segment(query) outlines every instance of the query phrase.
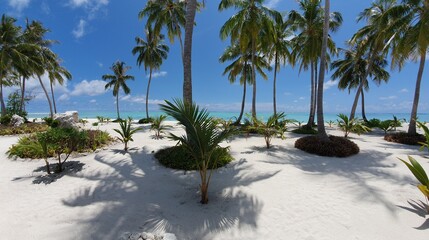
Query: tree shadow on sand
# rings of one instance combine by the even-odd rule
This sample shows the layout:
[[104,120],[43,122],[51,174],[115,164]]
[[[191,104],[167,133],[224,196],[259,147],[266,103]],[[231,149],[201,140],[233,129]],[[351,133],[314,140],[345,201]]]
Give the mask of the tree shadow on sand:
[[202,205],[198,202],[200,198],[198,191],[199,175],[195,172],[187,172],[168,169],[160,165],[148,151],[144,149],[133,149],[128,153],[116,150],[110,150],[96,155],[95,160],[108,166],[107,170],[102,170],[79,176],[97,183],[95,187],[81,188],[71,196],[63,201],[66,206],[73,207],[82,207],[102,204],[102,209],[95,214],[81,220],[76,224],[83,224],[82,239],[115,239],[123,232],[145,231],[157,233],[170,232],[175,234],[180,239],[201,239],[217,232],[227,231],[231,227],[247,228],[253,229],[257,228],[257,220],[264,205],[256,198],[239,189],[254,182],[263,180],[273,176],[279,172],[259,174],[248,174],[245,160],[236,161],[213,173],[212,181],[209,190],[209,201],[208,205]]

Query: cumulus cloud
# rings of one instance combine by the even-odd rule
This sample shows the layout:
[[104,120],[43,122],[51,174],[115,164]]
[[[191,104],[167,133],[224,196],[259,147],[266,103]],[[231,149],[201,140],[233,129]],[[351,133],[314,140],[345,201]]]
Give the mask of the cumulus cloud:
[[[154,78],[165,77],[167,74],[167,72],[163,71],[159,72],[156,72],[152,74],[152,78]],[[148,78],[149,78],[149,75],[145,76]]]
[[74,36],[74,37],[78,39],[84,36],[85,34],[85,28],[87,24],[87,22],[85,20],[81,19],[80,20],[78,24],[74,30],[73,29],[72,33]]
[[[122,96],[120,97],[120,101],[130,102],[131,103],[140,103],[142,104],[146,102],[146,96],[144,95],[139,95],[133,96],[130,94],[128,95]],[[148,102],[148,104],[157,105],[163,103],[165,103],[164,100],[153,99],[149,99]]]
[[327,90],[338,85],[338,80],[330,80],[324,83],[324,90]]
[[69,95],[74,96],[79,96],[83,95],[94,96],[100,95],[105,93],[105,88],[106,82],[105,82],[101,80],[90,80],[92,81],[83,80],[83,81],[74,86],[74,88]]
[[61,101],[66,101],[70,99],[70,96],[66,93],[64,94],[62,94],[59,98],[58,100]]
[[96,15],[101,9],[109,4],[109,0],[70,0],[69,2],[69,6],[71,6],[73,8],[83,8],[88,14],[88,19],[92,19],[95,18]]
[[407,93],[410,91],[408,89],[404,88],[399,91],[401,93]]
[[96,103],[98,101],[96,99],[92,99],[88,102],[92,103]]
[[17,11],[20,12],[24,9],[28,7],[30,3],[30,0],[8,0],[8,2],[9,6],[13,8]]

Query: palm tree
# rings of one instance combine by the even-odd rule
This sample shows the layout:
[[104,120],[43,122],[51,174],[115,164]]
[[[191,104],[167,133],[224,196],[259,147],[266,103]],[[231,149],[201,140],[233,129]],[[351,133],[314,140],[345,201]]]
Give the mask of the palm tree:
[[118,62],[113,63],[111,67],[109,68],[113,71],[113,75],[107,74],[102,76],[102,80],[109,81],[105,86],[105,89],[113,88],[113,94],[116,98],[116,104],[118,120],[120,120],[119,107],[119,89],[120,91],[121,87],[125,94],[129,94],[131,89],[127,86],[126,81],[132,79],[130,80],[134,80],[134,76],[128,75],[125,73],[132,67],[126,66],[125,67],[125,63],[121,61],[116,61]]
[[[301,0],[299,3],[302,14],[297,11],[293,10],[288,14],[288,19],[287,21],[293,31],[298,31],[298,34],[291,40],[293,45],[291,54],[292,56],[293,62],[300,62],[300,72],[302,69],[306,70],[310,67],[311,89],[310,112],[308,122],[306,126],[310,128],[313,126],[316,109],[317,89],[317,65],[320,60],[320,54],[322,50],[322,44],[324,20],[324,11],[321,5],[321,0]],[[328,15],[329,22],[329,30],[333,32],[337,31],[342,23],[342,15],[336,11]],[[337,51],[335,44],[331,37],[328,34],[327,47],[330,53],[336,55]],[[325,65],[329,62],[330,57],[327,52]]]
[[257,62],[255,64],[257,72],[265,79],[268,79],[267,75],[264,73],[264,69],[271,69],[269,63],[265,57],[258,55],[253,57],[251,55],[249,50],[243,54],[238,44],[228,47],[227,48],[219,59],[222,63],[227,61],[231,61],[233,62],[224,69],[223,75],[228,74],[228,78],[231,83],[235,83],[237,77],[240,76],[240,84],[243,85],[243,94],[241,108],[239,116],[234,124],[240,124],[244,111],[246,95],[247,83],[253,84],[251,77],[252,73],[251,62],[252,58]]
[[0,94],[1,116],[4,116],[6,113],[6,108],[3,97],[3,92],[2,90],[5,77],[12,73],[14,71],[19,73],[23,71],[29,67],[29,64],[38,64],[34,59],[30,58],[30,53],[33,53],[37,50],[38,46],[23,41],[23,35],[21,27],[15,25],[16,19],[3,14],[1,19],[0,28]]
[[354,119],[358,101],[367,78],[371,72],[375,65],[376,59],[381,57],[384,58],[388,52],[391,41],[396,33],[390,29],[392,29],[393,20],[386,17],[386,11],[395,5],[396,1],[394,0],[377,0],[371,4],[371,6],[360,13],[358,21],[365,19],[367,20],[367,25],[357,31],[351,39],[349,43],[354,44],[360,43],[357,54],[362,55],[368,54],[367,59],[367,64],[365,73],[362,78],[366,80],[359,82],[349,118]]
[[166,27],[167,31],[167,35],[171,43],[173,43],[176,36],[179,40],[183,62],[183,52],[182,33],[181,28],[184,27],[186,21],[185,18],[186,11],[185,8],[186,6],[185,1],[173,0],[159,0],[155,1],[148,1],[146,5],[142,11],[140,11],[138,15],[139,19],[142,19],[147,16],[146,29],[152,26],[155,33],[155,35],[159,35],[163,27]]
[[330,6],[330,0],[325,0],[324,18],[323,33],[320,61],[320,69],[318,82],[317,97],[317,113],[318,137],[325,141],[329,141],[329,138],[326,132],[324,124],[323,105],[323,97],[325,70],[325,60],[327,51],[329,26]]
[[277,72],[280,71],[280,64],[284,65],[288,62],[291,63],[292,61],[290,50],[291,46],[290,37],[292,36],[292,32],[290,31],[288,23],[283,21],[281,18],[280,21],[275,23],[274,30],[274,37],[271,43],[268,43],[265,45],[270,47],[267,50],[268,56],[270,61],[274,61],[274,68],[273,91],[273,111],[274,115],[277,115],[276,96],[276,92]]
[[405,63],[411,58],[415,61],[419,60],[419,67],[417,75],[416,84],[408,132],[409,135],[416,135],[416,123],[418,107],[420,95],[420,88],[429,46],[429,0],[404,0],[402,4],[394,6],[387,12],[390,19],[395,21],[399,24],[399,28],[393,30],[393,32],[397,32],[399,37],[393,46],[392,57],[392,66],[402,68]]
[[[331,65],[331,70],[335,70],[332,75],[332,79],[339,79],[338,88],[342,90],[347,89],[350,94],[351,89],[356,89],[359,85],[361,81],[364,81],[364,85],[361,92],[362,106],[362,117],[365,122],[367,121],[365,114],[364,95],[364,90],[369,91],[369,85],[367,79],[363,78],[365,74],[367,68],[368,60],[368,53],[364,55],[358,54],[358,45],[348,50],[342,50],[344,53],[344,58],[334,61]],[[387,65],[387,61],[381,56],[376,56],[374,60],[374,65],[369,75],[377,85],[380,85],[382,81],[386,82],[389,80],[390,74],[384,69]]]
[[221,39],[225,39],[230,36],[232,45],[233,43],[238,42],[242,52],[244,52],[251,46],[250,50],[252,58],[251,60],[252,70],[253,98],[252,96],[252,116],[256,118],[256,68],[255,64],[256,62],[254,58],[260,50],[261,37],[267,37],[272,38],[274,35],[274,21],[279,22],[281,18],[281,14],[262,5],[263,0],[222,0],[219,5],[218,9],[221,11],[233,7],[239,9],[239,11],[225,22],[221,29],[220,34]]
[[72,77],[71,73],[63,66],[61,66],[61,61],[58,57],[54,62],[52,62],[47,70],[48,71],[48,75],[50,82],[50,87],[52,99],[52,101],[54,109],[54,113],[57,113],[55,98],[53,87],[57,81],[59,85],[63,85],[65,81],[65,77],[69,81]]
[[137,46],[132,49],[133,56],[134,55],[138,54],[137,60],[137,64],[139,67],[143,63],[146,73],[149,67],[149,77],[146,94],[146,118],[149,119],[148,106],[148,102],[149,92],[152,76],[153,70],[159,69],[162,63],[163,59],[167,59],[167,55],[169,50],[168,46],[163,43],[164,35],[160,34],[156,34],[150,27],[146,29],[146,40],[136,36],[136,42]]

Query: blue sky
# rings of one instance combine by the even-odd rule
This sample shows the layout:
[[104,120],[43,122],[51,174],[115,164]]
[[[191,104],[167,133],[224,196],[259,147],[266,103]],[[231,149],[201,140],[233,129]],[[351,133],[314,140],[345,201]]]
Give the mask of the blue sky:
[[[2,12],[17,18],[20,25],[24,25],[25,19],[38,20],[51,30],[47,38],[60,41],[52,48],[64,60],[63,65],[73,74],[73,79],[63,86],[56,86],[55,91],[59,111],[76,110],[84,112],[95,111],[115,111],[115,101],[111,91],[104,91],[105,82],[100,79],[103,74],[110,74],[110,66],[117,60],[123,61],[133,68],[128,72],[135,77],[135,81],[130,81],[131,95],[120,95],[120,111],[144,111],[144,104],[147,81],[147,73],[136,65],[136,58],[130,53],[135,44],[135,36],[143,36],[144,21],[139,21],[137,15],[147,1],[135,0],[62,0],[58,1],[38,0],[1,0],[0,5]],[[222,73],[226,65],[218,62],[219,57],[230,41],[219,40],[219,28],[234,13],[234,9],[218,13],[217,8],[219,1],[207,0],[206,6],[196,17],[193,44],[193,98],[199,104],[213,111],[239,111],[242,95],[242,87],[238,84],[231,85]],[[388,84],[383,84],[379,87],[374,84],[370,84],[370,90],[366,95],[366,104],[367,112],[380,113],[409,113],[411,109],[418,64],[409,62],[401,72],[391,70],[391,78]],[[287,66],[282,68],[278,76],[277,97],[278,110],[288,113],[308,112],[310,92],[309,74]],[[150,99],[150,109],[157,109],[157,105],[164,100],[182,96],[183,71],[180,55],[180,47],[177,41],[170,45],[170,52],[160,71],[156,73],[151,86]],[[357,14],[371,4],[371,0],[349,0],[347,1],[332,1],[331,5],[332,11],[338,11],[342,13],[344,21],[340,30],[332,35],[339,47],[344,47],[344,43],[364,23],[356,23]],[[328,73],[325,85],[325,113],[349,113],[354,96],[354,91],[349,95],[347,91],[339,91]],[[268,73],[269,80],[258,79],[257,112],[272,112],[272,73]],[[48,112],[47,103],[36,81],[30,80],[29,88],[36,97],[27,109],[30,112]],[[299,9],[296,0],[267,0],[264,4],[284,13],[293,9]],[[426,90],[429,86],[428,75],[428,63],[423,78],[419,112],[429,113],[429,97]],[[249,112],[251,105],[251,89],[249,87],[246,108]],[[6,93],[14,90],[6,88]]]

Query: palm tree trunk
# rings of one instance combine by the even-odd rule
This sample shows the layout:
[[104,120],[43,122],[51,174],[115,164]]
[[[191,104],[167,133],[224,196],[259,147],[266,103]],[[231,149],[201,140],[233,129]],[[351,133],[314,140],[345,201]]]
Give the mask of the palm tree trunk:
[[314,120],[314,116],[315,112],[312,110],[315,109],[314,103],[315,105],[315,91],[316,93],[315,84],[315,71],[314,62],[312,61],[310,65],[311,71],[311,94],[310,105],[309,118],[305,128],[311,129],[313,126]]
[[207,204],[208,202],[208,187],[207,174],[207,170],[205,169],[201,170],[200,169],[201,183],[200,187],[201,195],[201,201],[199,201],[203,204]]
[[[182,63],[183,65],[184,61],[184,49],[183,42],[180,30],[178,33],[179,42],[181,51]],[[176,27],[179,27],[181,26],[178,26],[176,23]]]
[[417,77],[415,91],[414,97],[412,110],[410,120],[408,131],[409,136],[410,135],[415,135],[417,134],[416,127],[416,123],[418,107],[419,100],[420,94],[420,88],[423,74],[425,65],[426,55],[426,51],[425,51],[421,54],[420,59],[420,64]]
[[2,117],[6,115],[6,108],[3,97],[3,77],[0,73],[0,94],[1,110],[1,115]]
[[276,51],[275,58],[275,67],[274,72],[273,89],[273,112],[275,116],[277,115],[276,102],[276,79],[277,75],[278,59],[278,54]]
[[52,97],[52,101],[54,109],[54,113],[56,114],[57,112],[54,93],[53,86],[53,84],[51,80],[50,82],[50,88]]
[[38,75],[38,79],[41,86],[44,92],[48,102],[50,110],[50,117],[53,118],[53,114],[52,103],[48,93],[41,79],[40,75]]
[[[245,77],[244,75],[245,82],[244,80],[243,89],[243,96],[242,100],[241,109],[239,116],[235,124],[238,125],[241,123],[241,120],[244,112],[246,96],[247,82],[246,76]],[[246,75],[246,72],[245,70],[244,74]]]
[[330,0],[325,0],[325,5],[324,26],[323,31],[322,50],[320,59],[320,69],[318,82],[317,103],[317,117],[318,137],[323,141],[329,141],[329,138],[326,132],[324,124],[323,105],[323,98],[325,71],[326,56],[327,46],[327,42],[329,27],[330,2]]
[[365,102],[364,91],[362,88],[361,93],[361,103],[362,113],[362,117],[364,121],[364,122],[368,122],[367,117],[366,119],[365,106]]
[[24,105],[25,93],[26,79],[23,75],[22,79],[21,90],[21,97],[19,111],[21,114],[23,111]]
[[364,83],[368,80],[366,80],[369,74],[372,70],[372,65],[374,61],[375,54],[371,54],[368,63],[368,67],[363,78],[364,80],[360,82],[358,87],[352,107],[349,119],[354,119],[357,106],[360,94],[363,89]]
[[146,97],[146,118],[148,121],[149,117],[148,108],[148,103],[149,91],[151,82],[152,74],[152,68],[150,68],[150,72],[149,77],[147,88]]
[[119,120],[120,119],[119,106],[119,94],[118,92],[116,96],[116,100],[117,114],[117,119]]
[[257,117],[256,110],[256,73],[254,59],[255,61],[256,48],[255,39],[253,39],[252,42],[252,80],[253,88],[252,105],[252,117],[255,118]]
[[188,0],[186,6],[186,15],[185,32],[184,55],[183,60],[184,72],[183,95],[184,102],[189,103],[187,104],[192,104],[192,67],[191,63],[192,53],[192,39],[194,23],[197,3],[197,0]]

